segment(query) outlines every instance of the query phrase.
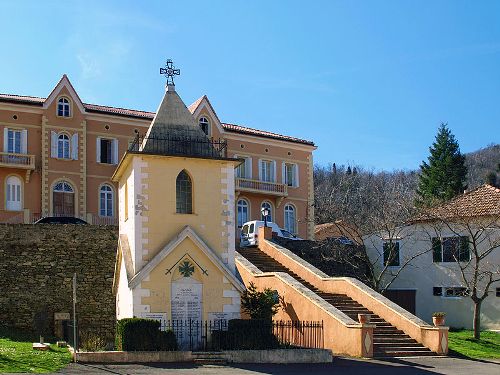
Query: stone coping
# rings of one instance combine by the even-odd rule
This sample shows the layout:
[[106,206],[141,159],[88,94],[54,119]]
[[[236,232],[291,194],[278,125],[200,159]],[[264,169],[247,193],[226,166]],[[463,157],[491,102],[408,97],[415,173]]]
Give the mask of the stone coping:
[[193,362],[197,359],[204,358],[219,358],[231,363],[279,363],[283,364],[290,363],[328,363],[332,362],[332,352],[327,349],[275,349],[271,350],[244,350],[198,353],[190,351],[166,351],[150,352],[136,351],[132,352],[118,351],[86,352],[77,352],[77,362],[84,363],[131,363],[178,362]]
[[265,240],[267,245],[271,246],[295,263],[297,263],[323,281],[344,281],[352,285],[375,301],[382,304],[387,308],[404,319],[419,327],[419,328],[432,329],[436,328],[414,315],[408,312],[401,307],[367,286],[359,280],[349,277],[331,277],[295,254],[291,251],[269,240]]
[[240,254],[235,251],[235,261],[245,268],[256,277],[277,277],[297,291],[305,298],[309,300],[342,324],[349,327],[361,327],[360,323],[355,321],[322,298],[288,274],[283,272],[263,272]]

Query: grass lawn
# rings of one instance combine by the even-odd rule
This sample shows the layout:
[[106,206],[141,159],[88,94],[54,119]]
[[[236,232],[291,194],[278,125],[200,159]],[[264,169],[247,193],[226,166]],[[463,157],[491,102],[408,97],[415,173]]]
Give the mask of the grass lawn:
[[450,354],[460,355],[471,358],[500,358],[500,333],[485,331],[481,331],[481,340],[475,340],[473,337],[473,330],[450,330],[449,335],[449,344]]
[[32,343],[37,340],[30,334],[0,327],[0,373],[19,372],[44,373],[56,371],[66,366],[71,360],[71,356],[68,350],[64,348],[59,348],[52,344],[49,351],[36,351],[32,349]]

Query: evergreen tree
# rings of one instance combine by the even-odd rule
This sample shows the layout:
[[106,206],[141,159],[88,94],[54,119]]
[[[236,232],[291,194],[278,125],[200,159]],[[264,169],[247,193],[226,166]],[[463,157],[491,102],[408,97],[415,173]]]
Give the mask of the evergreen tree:
[[467,169],[465,165],[465,156],[460,152],[459,145],[454,136],[448,128],[446,123],[442,123],[436,136],[435,141],[429,149],[430,153],[427,162],[423,161],[420,167],[420,174],[416,204],[427,206],[436,203],[449,200],[457,195],[462,193],[466,187],[466,181]]

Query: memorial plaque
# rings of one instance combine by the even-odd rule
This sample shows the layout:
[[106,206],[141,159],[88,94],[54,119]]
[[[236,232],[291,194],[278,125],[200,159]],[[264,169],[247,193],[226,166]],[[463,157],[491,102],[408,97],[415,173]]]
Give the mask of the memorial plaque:
[[193,320],[202,321],[202,284],[193,278],[187,277],[183,277],[183,278],[173,282],[171,289],[171,316],[172,320]]

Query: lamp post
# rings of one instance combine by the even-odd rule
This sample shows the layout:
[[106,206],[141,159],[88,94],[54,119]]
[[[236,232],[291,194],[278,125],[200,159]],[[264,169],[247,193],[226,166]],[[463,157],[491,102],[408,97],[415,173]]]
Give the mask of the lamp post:
[[262,207],[261,211],[262,215],[264,218],[264,227],[267,227],[267,218],[269,214],[269,209],[266,207]]

